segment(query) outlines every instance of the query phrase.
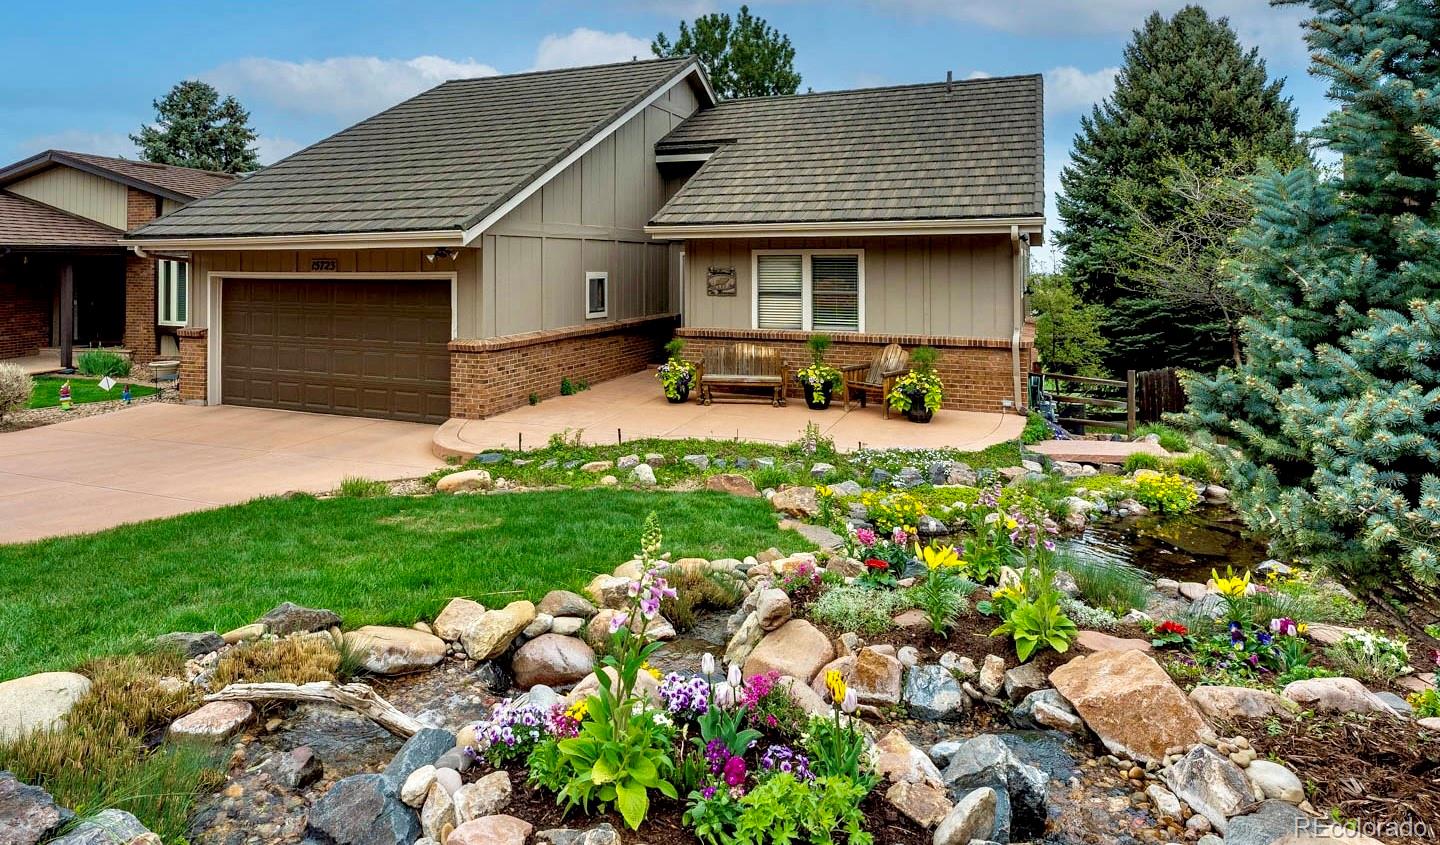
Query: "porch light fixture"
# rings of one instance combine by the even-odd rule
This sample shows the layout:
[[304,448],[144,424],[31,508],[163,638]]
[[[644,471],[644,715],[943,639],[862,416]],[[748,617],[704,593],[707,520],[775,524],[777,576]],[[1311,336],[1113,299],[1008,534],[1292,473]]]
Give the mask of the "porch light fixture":
[[438,259],[444,259],[455,260],[458,256],[458,252],[447,246],[441,246],[436,248],[433,252],[426,255],[425,257],[428,262],[433,263]]

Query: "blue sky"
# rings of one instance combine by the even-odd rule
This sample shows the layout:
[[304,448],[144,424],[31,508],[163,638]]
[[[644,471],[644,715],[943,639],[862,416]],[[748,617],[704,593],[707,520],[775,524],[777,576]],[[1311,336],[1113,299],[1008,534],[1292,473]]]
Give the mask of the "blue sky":
[[[529,2],[331,1],[173,2],[70,0],[58,4],[13,0],[0,6],[0,160],[12,161],[50,147],[133,156],[127,135],[154,116],[150,103],[180,79],[200,77],[237,96],[251,111],[263,161],[275,160],[443,79],[644,57],[655,31],[673,32],[681,18],[737,7],[703,0],[533,0]],[[1172,12],[1184,4],[1176,0],[787,0],[751,3],[752,10],[792,37],[804,88],[825,90],[938,80],[950,69],[958,77],[1043,72],[1047,83],[1047,187],[1051,225],[1055,225],[1054,194],[1081,114],[1107,93],[1130,33],[1150,11]],[[1300,110],[1302,129],[1314,126],[1327,110],[1323,84],[1306,73],[1306,53],[1298,31],[1302,10],[1270,8],[1263,0],[1201,0],[1214,15],[1227,15],[1246,43],[1257,46]]]

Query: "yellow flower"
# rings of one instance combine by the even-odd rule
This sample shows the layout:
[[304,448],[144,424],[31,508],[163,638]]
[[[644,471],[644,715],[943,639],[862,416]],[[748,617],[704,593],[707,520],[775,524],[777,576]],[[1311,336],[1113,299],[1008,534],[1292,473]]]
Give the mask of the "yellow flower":
[[1212,569],[1212,577],[1216,584],[1216,588],[1222,595],[1234,598],[1243,597],[1249,589],[1251,581],[1251,575],[1247,570],[1242,577],[1235,577],[1232,569],[1227,567],[1227,576],[1220,577],[1216,571]]
[[838,670],[829,670],[825,676],[825,684],[832,697],[832,701],[838,704],[843,700],[847,691],[847,686],[841,674]]
[[1011,584],[1006,586],[1000,587],[992,592],[992,601],[1001,600],[1005,600],[1018,601],[1024,598],[1026,594],[1026,588],[1023,582],[1016,581]]
[[1016,520],[1012,518],[1007,517],[1005,521],[1006,528],[1012,530],[1016,528],[1018,524]]
[[641,668],[642,670],[657,680],[662,679],[662,674],[659,669],[654,667],[646,661],[642,663]]
[[950,546],[942,546],[933,543],[928,547],[922,549],[917,541],[916,546],[917,557],[921,558],[928,569],[933,571],[939,568],[959,566],[961,562],[954,548]]
[[1302,635],[1306,634],[1308,630],[1308,623],[1301,622],[1296,625],[1297,634]]
[[565,710],[565,715],[577,722],[583,721],[588,712],[588,698],[582,698],[571,705]]

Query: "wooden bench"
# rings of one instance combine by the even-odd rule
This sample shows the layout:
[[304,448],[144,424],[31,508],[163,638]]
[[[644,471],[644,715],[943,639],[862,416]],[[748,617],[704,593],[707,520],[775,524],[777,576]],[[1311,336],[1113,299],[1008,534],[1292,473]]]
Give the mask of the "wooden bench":
[[871,363],[862,363],[841,367],[844,410],[849,410],[852,392],[858,393],[861,408],[866,407],[867,393],[878,392],[883,410],[883,417],[888,419],[889,404],[888,397],[897,379],[908,371],[908,355],[899,344],[888,344]]
[[769,393],[769,397],[730,393],[722,397],[734,401],[767,401],[777,407],[785,404],[786,370],[777,349],[747,342],[738,342],[730,345],[706,350],[698,371],[699,401],[708,406],[715,400],[714,388],[731,391],[753,389],[763,389]]

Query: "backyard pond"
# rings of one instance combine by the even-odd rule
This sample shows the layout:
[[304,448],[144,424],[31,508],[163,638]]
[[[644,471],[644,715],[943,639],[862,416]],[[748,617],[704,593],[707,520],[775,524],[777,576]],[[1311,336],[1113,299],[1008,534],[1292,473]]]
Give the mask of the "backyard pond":
[[1090,522],[1081,534],[1060,539],[1059,550],[1112,563],[1133,565],[1156,577],[1205,583],[1213,570],[1222,573],[1232,567],[1237,574],[1252,570],[1270,557],[1264,543],[1249,535],[1239,517],[1228,506],[1206,504],[1190,513],[1176,516],[1148,515]]

